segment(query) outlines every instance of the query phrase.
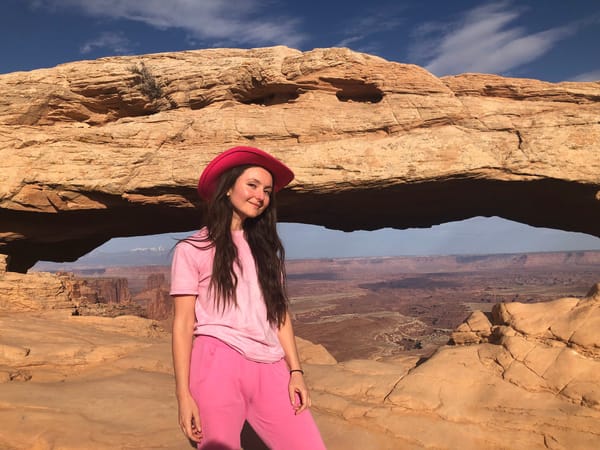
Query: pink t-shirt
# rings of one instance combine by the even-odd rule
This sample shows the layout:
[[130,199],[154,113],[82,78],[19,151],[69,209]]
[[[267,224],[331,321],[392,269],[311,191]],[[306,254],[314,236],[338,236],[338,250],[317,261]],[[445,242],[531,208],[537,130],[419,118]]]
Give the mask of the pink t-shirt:
[[196,321],[194,334],[211,336],[221,340],[251,360],[268,363],[278,361],[285,356],[277,335],[277,328],[268,323],[266,307],[258,280],[254,258],[242,231],[232,231],[233,241],[237,248],[241,268],[234,262],[234,271],[238,278],[236,294],[237,298],[237,307],[233,305],[226,307],[224,311],[221,304],[218,308],[214,298],[208,292],[212,271],[214,248],[202,249],[208,244],[197,240],[206,236],[207,230],[204,228],[191,237],[191,241],[182,241],[176,246],[171,269],[171,295],[196,295],[195,311]]

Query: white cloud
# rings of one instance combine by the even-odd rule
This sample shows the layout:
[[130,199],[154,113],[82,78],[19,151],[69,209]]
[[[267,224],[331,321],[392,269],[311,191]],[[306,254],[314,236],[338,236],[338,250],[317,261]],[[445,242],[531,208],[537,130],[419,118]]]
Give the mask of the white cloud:
[[352,46],[357,49],[362,45],[363,50],[365,47],[374,48],[377,46],[372,43],[364,43],[375,35],[396,29],[403,23],[403,19],[398,17],[404,8],[398,6],[393,8],[389,7],[384,12],[363,10],[359,18],[344,24],[337,24],[338,28],[344,30],[344,38],[333,45],[336,47],[347,47]]
[[366,36],[364,35],[353,35],[355,36],[350,36],[343,39],[334,45],[334,47],[348,47],[352,44],[356,42],[359,42],[364,40]]
[[574,33],[577,28],[576,24],[552,28],[539,32],[531,33],[513,23],[524,13],[523,9],[512,6],[509,2],[495,2],[469,10],[457,20],[445,23],[426,23],[416,30],[413,37],[415,41],[410,51],[412,57],[438,76],[468,72],[503,73],[539,58],[548,51],[559,41]]
[[54,11],[61,10],[77,11],[93,17],[124,19],[141,22],[159,29],[177,28],[185,30],[198,39],[218,40],[235,44],[263,45],[282,44],[294,47],[299,45],[305,38],[297,29],[297,21],[291,18],[269,16],[267,8],[258,0],[144,0],[34,0],[30,3],[37,8],[44,7]]
[[107,49],[116,54],[127,54],[131,53],[131,44],[129,40],[120,33],[103,32],[95,39],[85,42],[80,48],[80,53],[85,54],[89,53],[97,49]]
[[582,73],[571,78],[570,81],[581,81],[579,82],[588,81],[600,81],[600,69],[597,70],[583,73]]

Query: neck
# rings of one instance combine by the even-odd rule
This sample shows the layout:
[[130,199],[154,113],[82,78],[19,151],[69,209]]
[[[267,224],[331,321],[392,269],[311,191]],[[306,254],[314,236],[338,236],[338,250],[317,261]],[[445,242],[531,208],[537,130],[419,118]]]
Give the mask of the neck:
[[238,215],[234,213],[232,217],[230,228],[231,231],[239,231],[243,229],[242,224],[243,226],[243,222],[241,219]]

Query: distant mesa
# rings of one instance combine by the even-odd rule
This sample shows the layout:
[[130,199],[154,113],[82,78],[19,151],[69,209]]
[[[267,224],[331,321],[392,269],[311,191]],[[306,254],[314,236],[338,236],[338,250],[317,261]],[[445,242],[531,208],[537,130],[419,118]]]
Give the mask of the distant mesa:
[[392,280],[374,283],[370,283],[360,284],[359,287],[376,291],[387,289],[400,289],[437,288],[447,288],[456,286],[455,283],[445,280],[439,280],[423,277],[410,277],[396,280]]
[[293,280],[334,280],[338,278],[336,273],[330,272],[314,272],[306,273],[302,272],[304,273],[287,274],[288,279]]

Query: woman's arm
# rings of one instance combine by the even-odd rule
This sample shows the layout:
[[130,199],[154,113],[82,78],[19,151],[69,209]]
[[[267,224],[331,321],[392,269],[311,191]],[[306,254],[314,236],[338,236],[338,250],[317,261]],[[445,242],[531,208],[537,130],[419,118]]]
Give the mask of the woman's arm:
[[176,386],[176,394],[179,407],[179,423],[182,430],[187,437],[196,442],[201,442],[202,436],[201,423],[198,408],[189,390],[190,363],[195,319],[195,304],[196,296],[187,295],[183,296],[173,296],[174,306],[174,314],[172,334],[172,349]]
[[[310,395],[304,380],[303,373],[295,370],[301,370],[301,366],[290,316],[288,312],[283,323],[278,331],[278,337],[285,354],[285,359],[291,372],[290,374],[289,391],[290,400],[297,414],[311,406],[311,402]],[[299,403],[296,402],[296,393],[299,398]]]

